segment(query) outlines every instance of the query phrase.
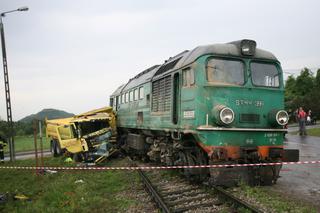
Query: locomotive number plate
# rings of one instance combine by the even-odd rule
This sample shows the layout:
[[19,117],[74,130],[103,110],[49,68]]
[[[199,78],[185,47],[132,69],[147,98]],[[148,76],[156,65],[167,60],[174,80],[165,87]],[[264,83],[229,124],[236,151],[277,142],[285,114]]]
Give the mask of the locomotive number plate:
[[264,104],[264,102],[260,100],[235,100],[235,104],[238,106],[244,106],[242,105],[248,106],[250,105],[258,107],[262,107]]
[[195,118],[195,111],[191,110],[193,111],[184,111],[183,116],[185,118],[190,119]]

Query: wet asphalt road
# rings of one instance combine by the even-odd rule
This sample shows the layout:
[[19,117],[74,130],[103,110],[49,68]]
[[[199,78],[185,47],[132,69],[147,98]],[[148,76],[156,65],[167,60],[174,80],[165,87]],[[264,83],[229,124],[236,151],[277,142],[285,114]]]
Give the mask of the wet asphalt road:
[[[18,160],[23,160],[33,158],[35,158],[35,153],[33,151],[30,151],[26,152],[20,152],[16,153],[15,159]],[[47,150],[44,150],[43,155],[44,156],[50,156],[51,154],[51,152]],[[10,159],[7,153],[5,156],[5,161],[9,161]],[[40,152],[38,152],[38,156],[40,159]]]
[[[280,173],[281,178],[278,179],[277,184],[271,187],[271,190],[277,191],[282,193],[290,198],[296,199],[311,203],[317,207],[320,213],[320,164],[306,164],[302,165],[284,165]],[[320,137],[307,136],[303,136],[287,134],[285,144],[284,142],[285,148],[292,149],[300,149],[300,161],[305,161],[320,160]],[[288,130],[290,132],[299,130],[297,127],[293,127]],[[308,126],[308,128],[320,127],[320,125],[315,126]]]

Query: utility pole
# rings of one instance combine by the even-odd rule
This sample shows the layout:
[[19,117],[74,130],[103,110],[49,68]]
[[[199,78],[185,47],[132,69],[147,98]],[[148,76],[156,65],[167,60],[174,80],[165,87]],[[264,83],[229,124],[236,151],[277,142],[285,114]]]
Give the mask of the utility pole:
[[2,18],[8,13],[19,11],[26,11],[29,9],[26,7],[22,7],[15,10],[4,12],[0,14],[0,26],[1,44],[2,48],[3,68],[4,72],[5,92],[6,103],[7,117],[7,121],[9,128],[10,133],[8,138],[10,153],[10,161],[15,161],[15,157],[14,136],[14,130],[12,118],[12,111],[10,94],[9,79],[7,61],[6,48],[5,44],[4,29]]

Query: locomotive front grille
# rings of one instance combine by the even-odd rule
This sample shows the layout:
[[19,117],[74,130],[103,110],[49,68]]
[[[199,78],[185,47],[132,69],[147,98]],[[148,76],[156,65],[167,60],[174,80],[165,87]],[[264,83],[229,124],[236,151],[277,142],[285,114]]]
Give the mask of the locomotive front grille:
[[260,115],[258,114],[240,114],[240,122],[243,123],[260,123]]

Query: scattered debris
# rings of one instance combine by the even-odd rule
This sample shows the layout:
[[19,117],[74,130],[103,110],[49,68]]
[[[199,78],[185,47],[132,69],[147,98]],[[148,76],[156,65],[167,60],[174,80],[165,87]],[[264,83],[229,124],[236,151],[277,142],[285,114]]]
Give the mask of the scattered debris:
[[77,183],[75,184],[80,183],[86,183],[81,179],[77,180],[73,183]]
[[17,194],[13,196],[14,200],[29,201],[31,201],[31,199],[25,195],[23,194]]
[[73,162],[72,158],[71,157],[67,157],[64,162],[68,163]]
[[7,194],[9,193],[3,193],[5,194],[0,193],[0,204],[7,202]]
[[55,174],[59,172],[55,170],[51,170],[47,169],[46,171],[45,169],[45,173],[51,174]]

